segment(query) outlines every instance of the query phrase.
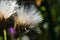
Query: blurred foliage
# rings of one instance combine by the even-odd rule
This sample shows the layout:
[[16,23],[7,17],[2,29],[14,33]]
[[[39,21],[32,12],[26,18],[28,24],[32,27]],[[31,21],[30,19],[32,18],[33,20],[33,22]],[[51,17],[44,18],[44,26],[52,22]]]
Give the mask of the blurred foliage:
[[[48,22],[48,23],[50,26],[47,25],[48,30],[44,28],[44,27],[42,26],[44,30],[45,29],[45,30],[42,35],[43,37],[41,38],[41,40],[49,40],[49,38],[50,38],[50,40],[53,40],[55,38],[55,40],[60,40],[59,38],[59,35],[60,35],[60,0],[45,0],[45,1],[43,1],[42,5],[41,5],[40,10],[42,10],[42,14],[44,18],[43,22],[44,21],[42,25],[44,25],[45,24],[46,25],[46,22]],[[54,34],[53,38],[52,36],[49,37],[49,33],[51,33],[50,35],[53,35]],[[49,21],[48,17],[50,17],[51,20]],[[48,5],[47,4],[45,4],[46,1],[48,2]],[[50,16],[47,17],[47,15],[49,14]],[[46,12],[46,10],[50,10]],[[46,14],[47,12],[48,14]],[[52,28],[51,30],[50,28]],[[50,37],[52,37],[51,39]],[[49,9],[48,9],[49,6]],[[50,23],[51,22],[51,24]],[[51,25],[51,24],[53,24]],[[51,26],[53,26],[51,27]],[[52,31],[52,30],[54,30]],[[47,5],[47,6],[46,5]],[[47,9],[46,9],[47,8]],[[50,13],[50,14],[49,13]],[[46,18],[47,18],[47,19]],[[47,20],[48,19],[48,20]],[[45,20],[46,20],[46,21]],[[49,21],[49,22],[48,21]],[[41,29],[41,28],[40,29]],[[52,32],[52,33],[51,32]],[[55,36],[55,37],[54,37]],[[47,38],[46,37],[47,37]],[[49,37],[49,38],[48,38]]]
[[0,40],[4,40],[3,39],[0,35]]

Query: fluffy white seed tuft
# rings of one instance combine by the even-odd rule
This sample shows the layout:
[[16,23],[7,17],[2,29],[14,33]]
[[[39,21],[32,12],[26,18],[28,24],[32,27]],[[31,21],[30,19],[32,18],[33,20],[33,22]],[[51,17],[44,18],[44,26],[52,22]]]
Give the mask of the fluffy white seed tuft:
[[19,6],[16,4],[16,1],[8,0],[10,1],[7,0],[3,1],[5,0],[1,0],[0,3],[0,13],[2,13],[5,19],[9,18],[12,14],[16,12],[16,8]]
[[38,14],[40,14],[40,10],[39,12],[36,7],[33,5],[32,5],[28,8],[29,7],[24,7],[24,5],[20,6],[20,9],[17,10],[17,15],[19,15],[15,18],[15,22],[19,25],[23,24],[31,26],[29,27],[32,28],[42,21],[43,20],[41,15]]

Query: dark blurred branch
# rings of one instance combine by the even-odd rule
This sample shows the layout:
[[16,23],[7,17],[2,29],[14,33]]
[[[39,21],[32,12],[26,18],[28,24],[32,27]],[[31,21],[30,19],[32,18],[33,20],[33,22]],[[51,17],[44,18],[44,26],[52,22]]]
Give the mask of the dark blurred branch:
[[48,32],[48,40],[56,40],[55,32],[54,31],[54,27],[55,27],[54,23],[51,12],[51,5],[50,5],[48,0],[44,0],[42,4],[44,7],[45,5],[46,10],[47,20],[49,22],[48,29],[49,27]]
[[53,22],[51,13],[50,8],[51,8],[48,2],[48,0],[45,0],[45,5],[47,13],[47,19],[49,23],[48,28],[49,26],[49,31],[48,29],[49,33],[48,37],[49,35],[49,39],[47,40],[56,40],[54,29],[54,22]]

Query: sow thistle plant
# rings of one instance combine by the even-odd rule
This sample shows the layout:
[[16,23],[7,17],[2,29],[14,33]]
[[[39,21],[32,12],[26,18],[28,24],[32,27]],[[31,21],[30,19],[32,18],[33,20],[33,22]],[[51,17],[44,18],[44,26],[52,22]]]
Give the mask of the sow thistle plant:
[[[38,25],[38,23],[40,23],[43,19],[42,19],[42,16],[40,15],[40,11],[34,5],[30,5],[30,7],[24,5],[24,4],[21,4],[19,7],[17,3],[15,0],[14,1],[10,0],[8,1],[8,0],[6,0],[4,1],[4,0],[2,0],[0,1],[0,20],[3,20],[3,17],[5,21],[5,24],[8,18],[12,18],[14,20],[14,27],[13,28],[11,28],[10,33],[11,31],[13,32],[14,30],[16,33],[19,33],[19,36],[21,33],[27,32],[29,29],[33,28]],[[14,18],[12,18],[12,17],[14,17]],[[11,16],[13,16],[11,17]],[[4,25],[4,24],[3,24]],[[5,26],[6,27],[6,26]],[[5,33],[6,33],[6,32]],[[5,39],[6,39],[6,38]]]

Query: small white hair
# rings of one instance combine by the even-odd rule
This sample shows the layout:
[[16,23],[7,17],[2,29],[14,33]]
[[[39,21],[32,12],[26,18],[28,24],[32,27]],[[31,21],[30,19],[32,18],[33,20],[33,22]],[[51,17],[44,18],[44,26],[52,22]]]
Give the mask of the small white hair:
[[21,8],[17,10],[17,15],[19,15],[15,18],[15,22],[19,25],[24,24],[22,25],[26,24],[24,25],[29,25],[31,27],[29,28],[34,28],[34,26],[35,26],[43,20],[41,14],[40,16],[40,11],[38,11],[36,7],[33,5],[32,5],[28,8],[29,7],[24,7],[24,5],[22,5],[19,7]]
[[0,3],[0,13],[2,13],[4,17],[5,18],[9,18],[12,14],[16,12],[16,7],[18,7],[18,5],[17,5],[15,0],[14,1],[10,0],[9,1],[7,0],[1,0]]

